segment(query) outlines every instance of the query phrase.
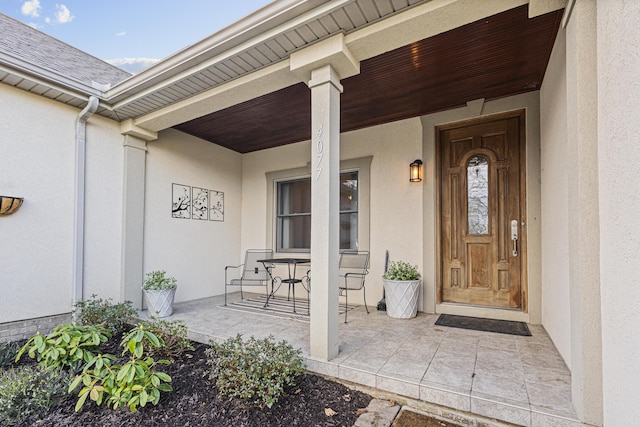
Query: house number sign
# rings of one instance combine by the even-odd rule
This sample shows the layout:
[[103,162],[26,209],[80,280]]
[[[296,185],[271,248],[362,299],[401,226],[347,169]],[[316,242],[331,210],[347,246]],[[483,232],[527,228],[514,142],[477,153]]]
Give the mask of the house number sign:
[[316,171],[316,181],[318,181],[320,177],[322,170],[321,163],[323,156],[323,142],[322,138],[323,130],[323,124],[321,124],[318,129],[316,133],[317,137],[316,146],[316,154],[317,158]]

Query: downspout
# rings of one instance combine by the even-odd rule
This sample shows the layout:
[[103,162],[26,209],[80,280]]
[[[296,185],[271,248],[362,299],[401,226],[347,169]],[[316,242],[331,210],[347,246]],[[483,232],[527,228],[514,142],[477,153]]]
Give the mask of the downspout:
[[84,238],[85,226],[84,222],[85,214],[85,169],[86,147],[86,122],[96,111],[99,105],[99,99],[95,96],[90,96],[87,106],[81,111],[76,120],[75,138],[76,154],[75,196],[74,219],[74,245],[73,249],[74,255],[73,261],[72,294],[72,306],[83,299],[84,279],[83,273],[84,263]]

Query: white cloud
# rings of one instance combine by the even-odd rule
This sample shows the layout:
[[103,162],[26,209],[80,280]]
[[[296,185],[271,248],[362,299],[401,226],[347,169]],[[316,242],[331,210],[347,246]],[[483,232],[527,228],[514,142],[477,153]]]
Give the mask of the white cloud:
[[137,73],[159,61],[159,59],[151,58],[119,58],[105,61],[111,64],[124,70],[134,74]]
[[117,31],[116,36],[120,37],[126,35],[127,32],[125,31],[120,31],[122,32],[118,32]]
[[76,16],[71,15],[71,13],[68,8],[64,5],[60,5],[56,4],[56,7],[58,11],[55,13],[55,18],[57,22],[62,24],[71,22],[75,17]]
[[21,8],[21,11],[24,15],[32,17],[39,17],[40,10],[41,8],[40,1],[38,0],[29,0],[25,2],[24,2]]
[[35,29],[39,29],[39,27],[37,23],[28,23],[27,25]]

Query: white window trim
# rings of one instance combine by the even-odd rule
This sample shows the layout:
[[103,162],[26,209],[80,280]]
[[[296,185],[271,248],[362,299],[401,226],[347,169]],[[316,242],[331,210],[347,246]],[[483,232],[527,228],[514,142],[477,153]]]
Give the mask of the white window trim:
[[[370,190],[371,184],[370,169],[372,156],[358,158],[345,160],[340,161],[340,172],[358,171],[358,177],[358,250],[369,250],[370,244]],[[276,213],[277,182],[308,178],[311,175],[309,162],[306,167],[302,167],[270,172],[266,172],[267,192],[266,229],[267,233],[266,239],[267,246],[277,251],[276,244],[276,229],[275,225]],[[287,252],[278,252],[280,254],[287,254]],[[301,252],[289,252],[293,254]]]

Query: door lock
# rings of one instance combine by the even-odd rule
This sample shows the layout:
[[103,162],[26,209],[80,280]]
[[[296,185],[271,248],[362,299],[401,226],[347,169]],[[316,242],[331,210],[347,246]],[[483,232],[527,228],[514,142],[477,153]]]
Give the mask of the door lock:
[[518,237],[518,221],[516,220],[512,220],[511,223],[511,238],[513,242],[513,249],[512,253],[513,257],[517,257],[518,255],[517,245]]

